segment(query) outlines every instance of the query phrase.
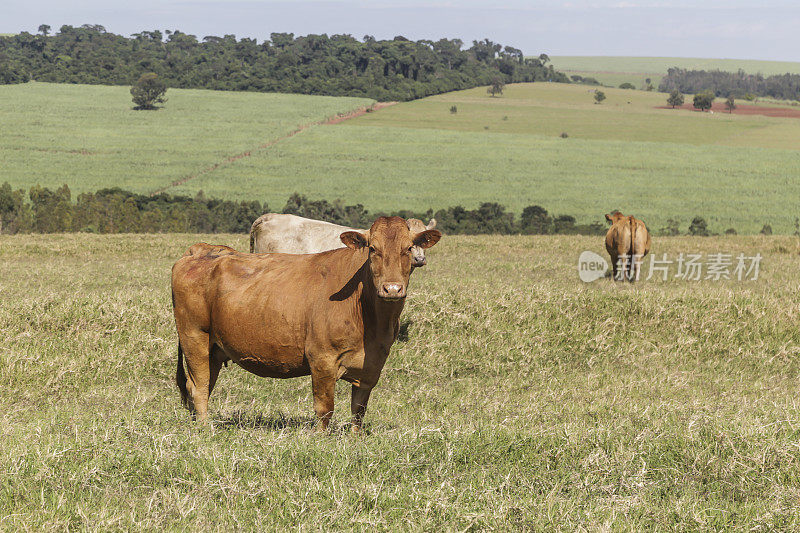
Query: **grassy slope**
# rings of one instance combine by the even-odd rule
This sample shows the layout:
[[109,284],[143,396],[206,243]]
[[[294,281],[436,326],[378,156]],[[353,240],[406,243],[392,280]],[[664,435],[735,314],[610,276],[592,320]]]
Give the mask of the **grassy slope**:
[[626,81],[633,83],[638,88],[642,87],[644,80],[649,77],[657,87],[662,76],[666,74],[668,68],[676,66],[682,68],[704,70],[719,70],[735,72],[741,69],[749,73],[761,73],[765,75],[791,73],[800,73],[800,62],[791,62],[727,59],[689,58],[649,57],[599,56],[551,56],[554,67],[571,75],[575,74],[594,77],[604,84],[616,87]]
[[[256,156],[204,176],[179,189],[190,193],[200,189],[212,195],[233,194],[243,199],[250,190],[260,190],[273,207],[280,207],[293,190],[314,196],[364,203],[369,209],[434,208],[460,203],[472,208],[482,201],[498,201],[518,213],[524,206],[536,203],[556,213],[571,214],[588,223],[614,208],[642,216],[653,228],[662,228],[668,218],[676,218],[685,229],[694,215],[704,215],[716,232],[732,226],[740,232],[758,232],[766,222],[776,231],[792,233],[800,185],[794,177],[800,175],[800,120],[715,114],[653,109],[664,102],[664,95],[635,91],[607,90],[608,100],[596,106],[586,87],[551,84],[509,85],[503,98],[488,98],[484,88],[452,93],[394,106],[335,126],[317,127]],[[457,105],[458,114],[449,113],[450,105]],[[567,131],[569,139],[557,137]]]
[[8,181],[14,186],[28,187],[35,183],[53,187],[66,183],[76,192],[93,191],[103,187],[120,186],[130,190],[146,193],[197,172],[232,155],[255,149],[262,144],[291,132],[301,125],[317,121],[371,103],[367,99],[170,89],[167,94],[168,103],[157,112],[133,111],[128,87],[115,87],[31,83],[0,86],[0,123],[13,126],[0,129],[0,159],[3,165],[0,181]]
[[735,71],[742,69],[749,73],[761,73],[765,75],[791,73],[800,73],[800,62],[790,62],[755,60],[695,58],[660,57],[591,56],[552,56],[551,61],[556,69],[595,71],[604,71],[626,73],[656,73],[665,74],[667,69],[675,66],[686,69]]
[[778,232],[793,233],[800,174],[800,120],[660,110],[665,96],[638,91],[606,90],[608,100],[596,106],[588,87],[556,84],[511,85],[502,98],[489,98],[481,88],[404,103],[333,126],[317,126],[267,149],[253,149],[304,124],[364,104],[368,100],[267,94],[170,90],[168,106],[157,112],[132,112],[125,87],[32,84],[0,87],[0,94],[6,98],[0,112],[3,123],[15,126],[0,131],[0,155],[4,162],[1,178],[17,186],[69,184],[75,193],[115,185],[147,193],[247,150],[253,154],[170,190],[194,195],[200,189],[215,197],[264,200],[279,210],[291,192],[364,204],[369,210],[436,209],[459,203],[472,208],[482,201],[498,201],[518,213],[525,205],[540,204],[556,214],[570,214],[587,223],[613,208],[634,212],[658,230],[672,217],[685,229],[694,215],[706,216],[714,232],[733,227],[740,232],[757,232],[767,222]]
[[[233,365],[223,370],[212,400],[213,432],[196,428],[180,405],[173,381],[176,343],[168,289],[168,268],[190,243],[203,239],[246,248],[246,236],[54,236],[0,236],[0,332],[4,341],[0,356],[0,515],[3,529],[194,529],[409,530],[522,529],[716,530],[727,529],[797,530],[800,525],[800,452],[798,446],[800,364],[797,240],[787,237],[659,238],[653,252],[674,258],[680,252],[763,254],[762,277],[758,282],[644,282],[634,287],[602,280],[588,286],[577,281],[575,263],[580,249],[603,253],[602,239],[580,237],[447,237],[429,253],[430,265],[415,272],[404,321],[410,323],[408,339],[396,344],[366,415],[370,433],[360,440],[340,431],[328,439],[308,435],[312,413],[308,378],[283,381],[257,378]],[[338,388],[336,426],[343,429],[349,402],[346,386]]]

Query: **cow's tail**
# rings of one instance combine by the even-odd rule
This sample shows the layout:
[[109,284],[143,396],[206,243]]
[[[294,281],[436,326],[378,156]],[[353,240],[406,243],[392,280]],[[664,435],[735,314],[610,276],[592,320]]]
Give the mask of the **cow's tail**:
[[183,363],[183,352],[179,341],[178,346],[177,368],[176,375],[176,381],[181,397],[181,401],[184,407],[190,408],[189,397],[187,387],[187,378]]

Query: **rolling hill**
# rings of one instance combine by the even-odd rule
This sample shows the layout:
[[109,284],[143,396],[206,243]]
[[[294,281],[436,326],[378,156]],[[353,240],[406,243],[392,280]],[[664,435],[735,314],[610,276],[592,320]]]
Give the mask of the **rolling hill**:
[[539,204],[554,214],[572,214],[581,224],[600,220],[611,209],[634,212],[657,231],[672,218],[685,230],[693,216],[704,216],[715,233],[731,228],[741,233],[756,233],[767,223],[778,233],[792,233],[797,212],[795,199],[800,193],[800,119],[663,109],[664,94],[608,89],[606,102],[594,105],[593,90],[587,86],[543,83],[510,85],[501,97],[490,98],[483,87],[395,105],[336,124],[300,128],[373,103],[363,99],[170,89],[165,108],[156,112],[131,111],[126,87],[32,84],[0,87],[6,103],[0,110],[4,123],[15,125],[0,132],[0,153],[5,163],[1,179],[16,187],[69,185],[75,193],[116,186],[142,193],[161,191],[239,200],[259,199],[280,210],[292,192],[364,206],[371,211],[434,210],[459,204],[472,209],[482,202],[499,202],[518,214],[526,205]]
[[594,77],[603,84],[617,87],[624,82],[631,82],[638,88],[642,87],[646,78],[650,78],[655,87],[670,67],[678,67],[693,70],[719,70],[735,72],[741,69],[750,74],[760,73],[766,75],[790,73],[800,73],[800,62],[765,61],[760,60],[661,57],[607,56],[551,56],[551,60],[555,68],[568,74]]

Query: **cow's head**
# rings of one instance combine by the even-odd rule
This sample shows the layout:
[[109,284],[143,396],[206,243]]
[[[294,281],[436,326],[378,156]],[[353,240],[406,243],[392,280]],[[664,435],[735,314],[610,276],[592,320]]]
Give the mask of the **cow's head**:
[[613,211],[612,213],[605,215],[606,220],[613,225],[622,220],[628,219],[628,217],[624,216],[621,212],[617,211]]
[[347,231],[340,235],[341,240],[347,247],[357,250],[366,248],[368,252],[369,269],[379,298],[386,300],[400,300],[406,297],[406,291],[412,267],[412,256],[414,246],[425,250],[436,244],[442,235],[438,230],[428,229],[418,232],[411,232],[404,218],[396,217],[379,217],[367,232]]
[[[421,233],[427,230],[435,229],[437,223],[435,219],[431,218],[429,222],[426,226],[421,220],[414,218],[405,220],[409,230],[412,234]],[[423,267],[426,263],[424,248],[416,245],[412,247],[412,267]]]

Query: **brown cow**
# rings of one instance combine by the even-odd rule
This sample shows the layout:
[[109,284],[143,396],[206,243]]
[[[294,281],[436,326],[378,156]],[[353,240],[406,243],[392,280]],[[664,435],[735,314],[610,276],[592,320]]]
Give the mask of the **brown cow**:
[[640,280],[640,271],[642,260],[649,252],[651,245],[651,238],[644,222],[632,216],[625,216],[618,211],[604,216],[612,224],[606,235],[605,244],[612,261],[613,279],[619,281],[625,280],[636,281]]
[[[267,213],[256,219],[252,225],[250,235],[250,253],[281,253],[302,254],[317,253],[343,247],[339,236],[345,231],[362,231],[357,229],[289,214]],[[431,219],[427,226],[419,219],[411,218],[406,221],[409,229],[413,234],[436,228],[436,219]],[[412,251],[412,267],[423,267],[426,263],[424,249],[415,246]]]
[[[207,419],[208,400],[223,363],[232,360],[247,370],[262,377],[287,378],[311,374],[315,411],[323,430],[327,428],[334,408],[335,382],[340,378],[352,383],[353,430],[360,428],[371,390],[376,384],[390,349],[397,336],[411,270],[411,250],[413,246],[428,248],[436,244],[442,235],[434,229],[411,234],[404,219],[397,217],[380,217],[366,232],[346,231],[340,237],[347,247],[317,254],[301,255],[279,254],[243,254],[226,247],[195,244],[174,266],[172,272],[172,296],[179,341],[176,380],[184,403],[204,423]],[[181,359],[186,355],[186,373]]]

